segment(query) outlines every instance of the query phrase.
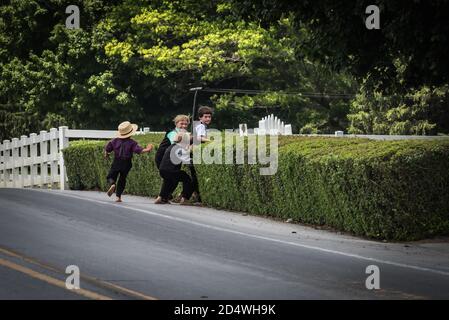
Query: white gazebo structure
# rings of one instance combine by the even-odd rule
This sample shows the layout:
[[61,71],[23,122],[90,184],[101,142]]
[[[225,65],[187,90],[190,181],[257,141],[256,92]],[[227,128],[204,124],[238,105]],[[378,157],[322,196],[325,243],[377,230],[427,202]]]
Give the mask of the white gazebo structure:
[[[286,124],[277,117],[272,114],[259,120],[259,124],[258,128],[254,128],[254,134],[261,135],[292,135],[292,129],[291,124]],[[239,127],[240,135],[246,135],[246,124],[240,124]]]

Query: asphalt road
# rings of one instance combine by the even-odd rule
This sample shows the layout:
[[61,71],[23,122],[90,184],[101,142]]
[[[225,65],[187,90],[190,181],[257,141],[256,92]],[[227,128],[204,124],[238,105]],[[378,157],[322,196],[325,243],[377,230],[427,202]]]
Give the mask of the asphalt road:
[[[123,203],[117,204],[103,193],[91,192],[20,189],[0,189],[0,299],[270,299],[449,299],[449,240],[445,239],[407,243],[389,243],[370,241],[332,232],[235,213],[199,207],[174,205],[153,205],[151,199],[126,195]],[[65,268],[75,264],[81,272],[80,290],[65,289]],[[380,289],[368,290],[365,285],[366,267],[374,264],[380,269]]]

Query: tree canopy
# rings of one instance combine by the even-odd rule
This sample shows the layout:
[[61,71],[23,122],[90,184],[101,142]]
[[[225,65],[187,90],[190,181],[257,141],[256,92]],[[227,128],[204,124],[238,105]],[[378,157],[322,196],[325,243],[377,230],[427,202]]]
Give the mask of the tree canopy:
[[[381,12],[381,30],[366,30],[364,23],[366,2],[320,1],[290,1],[122,0],[80,0],[81,29],[66,29],[65,1],[59,0],[9,0],[0,6],[0,140],[60,125],[67,125],[73,128],[114,129],[120,121],[129,120],[159,131],[168,128],[175,113],[191,113],[192,94],[188,89],[199,86],[210,89],[199,92],[199,104],[211,105],[215,110],[214,125],[220,128],[235,128],[244,121],[251,127],[257,125],[257,120],[268,113],[274,113],[293,126],[294,132],[311,133],[327,133],[339,130],[360,133],[409,133],[424,134],[449,132],[447,115],[448,94],[447,63],[443,51],[447,43],[445,18],[447,1],[405,3],[378,1]],[[433,20],[429,22],[424,18],[431,16]]]

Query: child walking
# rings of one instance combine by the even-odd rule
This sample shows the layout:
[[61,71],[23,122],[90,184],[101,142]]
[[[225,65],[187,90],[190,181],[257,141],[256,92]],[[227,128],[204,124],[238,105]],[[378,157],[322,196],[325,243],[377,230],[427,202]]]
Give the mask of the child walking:
[[111,152],[114,152],[114,159],[107,177],[107,181],[110,186],[106,194],[110,197],[115,191],[116,195],[116,202],[122,202],[121,197],[125,188],[127,176],[132,167],[132,157],[134,153],[140,154],[142,153],[151,152],[153,148],[153,144],[148,144],[146,148],[143,148],[134,140],[130,137],[136,132],[138,127],[136,124],[132,124],[128,121],[126,121],[121,123],[118,127],[117,137],[110,141],[106,146],[104,152],[104,156],[108,157]]

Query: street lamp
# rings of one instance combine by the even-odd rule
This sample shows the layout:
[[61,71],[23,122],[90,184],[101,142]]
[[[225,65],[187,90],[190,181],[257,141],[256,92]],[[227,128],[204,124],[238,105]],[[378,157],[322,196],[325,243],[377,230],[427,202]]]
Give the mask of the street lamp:
[[203,89],[202,87],[193,87],[195,88],[190,88],[189,91],[195,91],[194,96],[192,112],[192,118],[191,127],[192,125],[191,131],[193,135],[193,125],[195,117],[196,101],[197,96],[198,92],[199,91]]

